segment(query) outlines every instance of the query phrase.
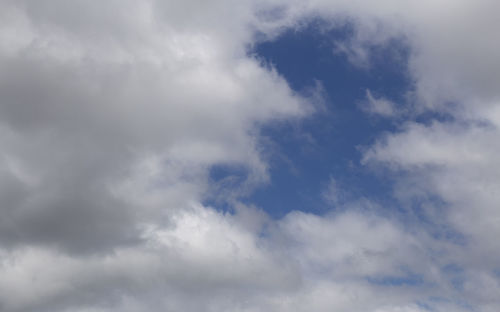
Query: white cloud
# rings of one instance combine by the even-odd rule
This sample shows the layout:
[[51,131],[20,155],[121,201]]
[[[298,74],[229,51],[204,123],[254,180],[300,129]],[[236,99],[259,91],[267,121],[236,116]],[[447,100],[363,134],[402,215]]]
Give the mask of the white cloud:
[[[498,82],[496,1],[378,1],[238,1],[106,1],[0,1],[0,192],[2,217],[0,221],[0,310],[5,311],[282,311],[425,311],[427,305],[437,311],[467,311],[467,304],[480,311],[498,311],[498,275],[494,275],[500,255],[497,245],[499,215],[495,205],[498,201]],[[357,32],[343,50],[355,62],[369,62],[368,48],[399,37],[411,47],[409,65],[415,84],[415,110],[436,109],[453,115],[453,120],[423,125],[410,122],[398,133],[389,134],[366,152],[365,163],[406,172],[401,185],[412,183],[424,194],[437,196],[446,203],[440,224],[452,227],[467,239],[463,245],[435,238],[424,230],[365,210],[318,216],[295,211],[275,222],[255,208],[238,205],[232,215],[200,204],[211,189],[208,178],[210,166],[221,164],[239,165],[249,171],[249,184],[267,182],[267,164],[260,153],[258,126],[274,121],[301,117],[312,111],[307,101],[292,92],[282,77],[245,53],[259,31],[271,38],[287,27],[299,27],[305,19],[319,16],[335,23],[352,22]],[[375,98],[367,91],[371,111],[390,117],[395,107],[382,97]],[[453,263],[464,272],[447,273],[444,267]],[[463,278],[458,289],[449,275],[455,274]],[[399,195],[411,197],[419,192]]]
[[[129,235],[119,231],[134,232],[136,215],[148,210],[147,204],[157,188],[163,190],[166,202],[158,202],[156,210],[161,211],[161,206],[182,205],[178,200],[200,200],[208,167],[218,163],[235,163],[247,167],[256,181],[267,179],[266,167],[257,150],[257,138],[253,135],[256,125],[282,118],[302,116],[307,109],[302,99],[295,96],[281,77],[271,70],[261,67],[257,60],[247,57],[226,41],[232,38],[240,49],[247,38],[228,37],[215,25],[199,28],[197,24],[179,25],[161,16],[166,8],[155,2],[129,2],[95,5],[77,1],[71,5],[56,1],[45,5],[29,2],[4,2],[5,12],[13,12],[10,18],[2,21],[2,43],[15,36],[17,45],[2,49],[0,87],[3,99],[0,108],[2,135],[0,140],[5,170],[16,183],[17,193],[24,192],[28,194],[13,201],[9,223],[17,224],[12,228],[6,225],[0,228],[5,237],[29,242],[35,240],[51,242],[64,239],[76,232],[74,239],[79,239],[90,248],[92,239],[106,244],[107,239],[116,240]],[[112,195],[108,189],[123,189],[122,185],[133,185],[134,201]],[[251,22],[250,15],[237,22],[241,31],[252,32],[243,25]],[[72,239],[55,243],[81,248]],[[201,18],[211,20],[210,13],[199,13]],[[17,227],[25,228],[22,234],[13,234]],[[241,13],[251,14],[248,8]],[[84,219],[88,225],[80,225]]]
[[140,246],[116,248],[112,254],[77,257],[40,247],[26,247],[12,252],[4,251],[0,279],[0,300],[4,309],[8,311],[51,311],[55,309],[79,311],[80,307],[96,307],[108,312],[123,308],[132,311],[146,311],[167,308],[175,310],[196,311],[200,309],[211,311],[228,311],[232,310],[251,311],[261,310],[276,311],[306,311],[312,307],[319,311],[328,311],[333,307],[348,311],[369,310],[381,305],[385,306],[416,299],[410,288],[393,289],[394,295],[377,299],[377,288],[364,281],[364,276],[399,274],[391,271],[394,264],[384,262],[387,258],[405,265],[411,262],[408,251],[414,248],[409,237],[389,222],[374,216],[368,217],[354,213],[326,218],[300,213],[292,213],[274,227],[271,236],[260,238],[239,224],[238,216],[222,215],[205,207],[198,206],[174,214],[170,226],[146,231],[148,242]]
[[395,104],[391,101],[383,97],[379,98],[375,98],[370,91],[371,90],[366,90],[366,102],[361,104],[361,109],[369,113],[386,117],[390,117],[395,115],[396,111]]
[[[464,126],[453,123],[435,123],[429,126],[415,124],[408,126],[406,130],[400,133],[391,135],[374,147],[366,156],[366,160],[380,162],[387,164],[395,170],[409,170],[412,178],[416,178],[416,185],[426,194],[438,195],[446,204],[446,222],[462,233],[466,235],[468,241],[467,252],[475,249],[475,254],[463,255],[462,260],[467,262],[471,261],[487,270],[495,270],[499,259],[499,255],[494,242],[498,234],[498,223],[500,216],[496,207],[499,199],[497,191],[500,181],[500,176],[498,170],[498,151],[499,147],[496,143],[499,133],[497,127],[477,125]],[[413,196],[411,188],[406,196]]]

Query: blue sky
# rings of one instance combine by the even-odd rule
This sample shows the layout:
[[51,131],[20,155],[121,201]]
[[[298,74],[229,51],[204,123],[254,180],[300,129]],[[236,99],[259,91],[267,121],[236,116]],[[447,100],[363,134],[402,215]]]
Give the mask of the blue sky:
[[0,280],[0,311],[5,312],[146,312],[167,311],[248,312],[255,311],[288,312],[331,311],[342,312],[498,312],[500,308],[500,209],[500,89],[499,1],[301,0],[242,0],[184,1],[178,0],[62,1],[0,0]]
[[[255,190],[245,201],[257,205],[276,218],[280,218],[295,209],[322,215],[335,207],[324,197],[333,179],[345,201],[357,198],[368,198],[391,209],[397,209],[392,196],[392,178],[386,173],[377,172],[361,163],[363,151],[383,134],[397,129],[399,121],[371,114],[362,108],[367,101],[367,91],[404,106],[407,95],[413,88],[407,67],[409,49],[402,40],[393,40],[384,45],[370,48],[369,64],[361,66],[350,62],[346,54],[337,47],[353,38],[353,26],[347,23],[333,28],[326,27],[326,21],[314,20],[299,29],[291,29],[268,41],[258,42],[248,53],[268,67],[272,67],[285,79],[294,92],[313,99],[316,111],[301,121],[270,123],[260,129],[270,163],[270,183]],[[237,177],[241,181],[247,176],[244,170],[228,166],[213,167],[211,173],[214,181]],[[429,120],[433,116],[424,116],[421,121]]]
[[361,68],[349,62],[345,54],[336,51],[336,45],[349,40],[352,35],[352,28],[348,25],[325,31],[321,29],[321,22],[317,21],[299,30],[289,30],[273,41],[258,44],[252,52],[265,63],[274,67],[287,81],[295,92],[308,94],[313,89],[318,90],[321,100],[316,113],[301,123],[273,125],[263,129],[263,134],[276,144],[277,154],[273,159],[273,166],[271,170],[272,182],[270,186],[257,191],[251,199],[264,207],[273,207],[278,215],[292,210],[301,209],[321,214],[327,208],[321,202],[322,194],[332,178],[351,197],[368,197],[380,200],[387,199],[391,192],[390,179],[381,175],[377,175],[361,164],[362,149],[371,144],[384,132],[393,130],[398,126],[394,121],[375,117],[362,111],[360,107],[366,100],[367,90],[375,94],[380,94],[395,102],[401,102],[411,87],[411,83],[406,68],[406,53],[403,42],[395,41],[372,51],[369,67]]

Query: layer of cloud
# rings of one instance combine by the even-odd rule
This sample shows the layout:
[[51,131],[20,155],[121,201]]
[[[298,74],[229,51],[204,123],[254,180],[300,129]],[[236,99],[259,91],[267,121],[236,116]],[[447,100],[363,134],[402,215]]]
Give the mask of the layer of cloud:
[[[26,311],[332,311],[418,312],[423,311],[497,311],[500,304],[496,295],[500,289],[498,274],[500,254],[495,242],[499,234],[497,148],[499,116],[497,107],[499,64],[496,60],[498,22],[494,1],[377,1],[238,1],[107,1],[4,1],[0,2],[0,278],[0,310],[9,312]],[[449,227],[462,241],[435,236],[432,226],[403,226],[402,221],[377,215],[371,208],[346,204],[344,212],[320,216],[294,211],[280,220],[272,220],[258,208],[235,204],[234,213],[224,213],[201,203],[213,190],[208,172],[213,165],[237,165],[246,169],[250,185],[268,182],[268,170],[259,139],[260,125],[307,116],[312,106],[291,90],[283,78],[246,53],[257,38],[272,38],[288,27],[300,27],[307,19],[320,17],[335,24],[348,21],[355,26],[354,36],[342,49],[353,63],[369,64],[369,46],[386,44],[392,39],[405,40],[411,48],[409,67],[415,83],[411,106],[418,113],[429,109],[453,115],[450,121],[427,124],[405,123],[399,133],[388,134],[366,152],[364,163],[392,170],[397,178],[396,192],[401,201],[418,198],[427,218],[440,217],[435,226]],[[381,100],[368,96],[375,108],[380,108]],[[390,116],[385,103],[380,113]],[[431,199],[434,195],[442,201],[439,206]]]

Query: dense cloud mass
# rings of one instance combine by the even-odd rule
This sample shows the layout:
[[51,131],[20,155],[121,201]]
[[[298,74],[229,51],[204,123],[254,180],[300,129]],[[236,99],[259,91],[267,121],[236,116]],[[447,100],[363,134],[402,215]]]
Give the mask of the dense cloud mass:
[[[0,310],[7,312],[50,311],[86,312],[207,311],[342,311],[349,312],[498,311],[500,307],[500,249],[496,240],[500,235],[500,139],[500,81],[498,0],[384,1],[261,0],[167,1],[0,0]],[[240,202],[239,196],[269,182],[269,163],[259,129],[264,125],[314,116],[315,98],[295,93],[275,70],[247,52],[259,40],[271,40],[287,29],[301,27],[312,19],[323,19],[331,27],[348,22],[354,26],[353,37],[337,46],[355,66],[370,67],[370,47],[389,44],[392,39],[403,40],[410,48],[408,64],[413,86],[406,103],[395,103],[367,92],[367,112],[398,120],[400,127],[364,149],[363,164],[394,176],[394,194],[403,211],[423,222],[409,222],[387,214],[368,198],[342,203],[343,208],[321,215],[295,211],[275,220],[259,208]],[[221,164],[245,169],[245,181],[234,186],[218,185],[210,178],[210,169]],[[232,208],[225,212],[208,204],[206,199],[223,196]],[[447,116],[428,123],[417,123],[413,117],[427,112]],[[337,190],[332,187],[324,194],[336,206]]]

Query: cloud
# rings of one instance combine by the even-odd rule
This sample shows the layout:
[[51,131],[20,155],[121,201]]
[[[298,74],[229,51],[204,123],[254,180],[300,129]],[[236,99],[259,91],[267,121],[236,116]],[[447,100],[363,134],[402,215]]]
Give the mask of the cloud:
[[[247,167],[257,180],[266,179],[266,166],[258,156],[256,139],[251,133],[257,124],[272,120],[304,115],[306,109],[302,99],[295,96],[281,77],[271,70],[260,67],[258,61],[242,55],[226,46],[224,34],[218,33],[217,25],[207,28],[206,34],[196,25],[184,25],[182,30],[160,15],[167,9],[154,2],[92,5],[77,1],[71,7],[56,1],[43,6],[28,1],[2,4],[11,17],[3,22],[2,42],[8,43],[9,38],[16,37],[16,42],[2,50],[0,87],[3,99],[0,108],[2,135],[0,142],[3,152],[2,173],[12,181],[7,187],[11,198],[6,225],[0,227],[4,240],[30,243],[35,241],[59,244],[63,247],[82,250],[135,239],[137,222],[150,222],[163,207],[186,205],[181,201],[199,199],[205,187],[204,183],[207,167],[219,163],[237,163]],[[149,210],[146,203],[157,188],[164,193],[171,193]],[[131,198],[119,193],[131,186]],[[235,55],[231,58],[225,54],[232,50]],[[138,14],[129,18],[130,11]],[[17,34],[17,28],[25,31]]]
[[[365,1],[211,1],[111,1],[103,3],[83,1],[6,1],[0,2],[0,201],[0,310],[9,312],[32,311],[332,311],[463,311],[467,310],[498,311],[498,272],[498,180],[498,82],[496,1],[422,1],[406,2],[387,0],[372,4]],[[391,170],[401,202],[409,198],[424,201],[428,218],[440,216],[439,222],[465,238],[460,242],[438,236],[424,224],[409,225],[369,208],[354,208],[321,216],[295,211],[275,221],[257,208],[234,202],[234,211],[225,213],[202,203],[214,189],[210,184],[210,168],[215,165],[237,165],[248,172],[248,184],[257,185],[268,182],[268,164],[263,155],[258,128],[267,123],[303,118],[313,110],[307,99],[294,93],[275,69],[266,67],[246,52],[261,36],[272,39],[286,27],[298,27],[314,16],[337,23],[352,22],[356,31],[343,50],[353,62],[369,60],[369,48],[401,37],[410,47],[409,69],[415,84],[413,103],[415,114],[428,111],[450,114],[450,120],[423,124],[404,120],[400,131],[388,134],[366,150],[365,164]],[[371,111],[392,117],[393,104],[366,91]],[[438,197],[444,205],[438,207],[431,197]]]
[[[384,259],[391,258],[404,264],[409,260],[407,252],[413,248],[410,238],[389,222],[374,216],[368,217],[355,213],[325,218],[303,213],[293,213],[272,227],[273,231],[267,239],[260,238],[240,224],[237,216],[223,215],[199,205],[188,211],[180,211],[172,216],[172,227],[152,228],[145,232],[147,243],[137,246],[116,248],[112,255],[77,257],[41,247],[27,247],[3,254],[4,264],[1,270],[0,284],[2,308],[8,311],[29,311],[76,310],[94,307],[107,311],[123,308],[127,311],[145,311],[162,309],[223,311],[235,309],[245,311],[261,310],[284,311],[291,309],[306,311],[312,306],[321,311],[335,307],[348,310],[367,309],[382,304],[391,304],[394,300],[404,302],[412,297],[411,289],[399,289],[391,298],[377,299],[376,289],[362,278],[367,275],[401,274],[391,271],[392,263],[386,263]],[[409,239],[409,244],[401,243]]]
[[[499,214],[496,206],[499,198],[496,191],[499,181],[497,152],[498,148],[496,143],[499,133],[496,127],[473,124],[468,126],[460,125],[454,122],[444,123],[438,122],[428,126],[413,124],[400,133],[390,135],[374,147],[366,156],[368,161],[386,164],[395,171],[405,170],[409,172],[409,176],[399,183],[407,185],[404,180],[411,179],[414,188],[400,188],[399,195],[408,198],[436,196],[445,203],[423,213],[430,219],[440,216],[439,223],[445,224],[464,236],[465,245],[459,256],[455,261],[475,274],[485,274],[498,283],[495,272],[499,258],[494,237],[498,237],[498,226]],[[489,288],[483,285],[477,289]],[[420,192],[413,192],[416,187]]]
[[369,90],[366,90],[366,101],[361,105],[361,109],[367,112],[375,115],[379,115],[385,117],[390,117],[396,114],[395,108],[395,104],[391,101],[385,98],[375,98]]

